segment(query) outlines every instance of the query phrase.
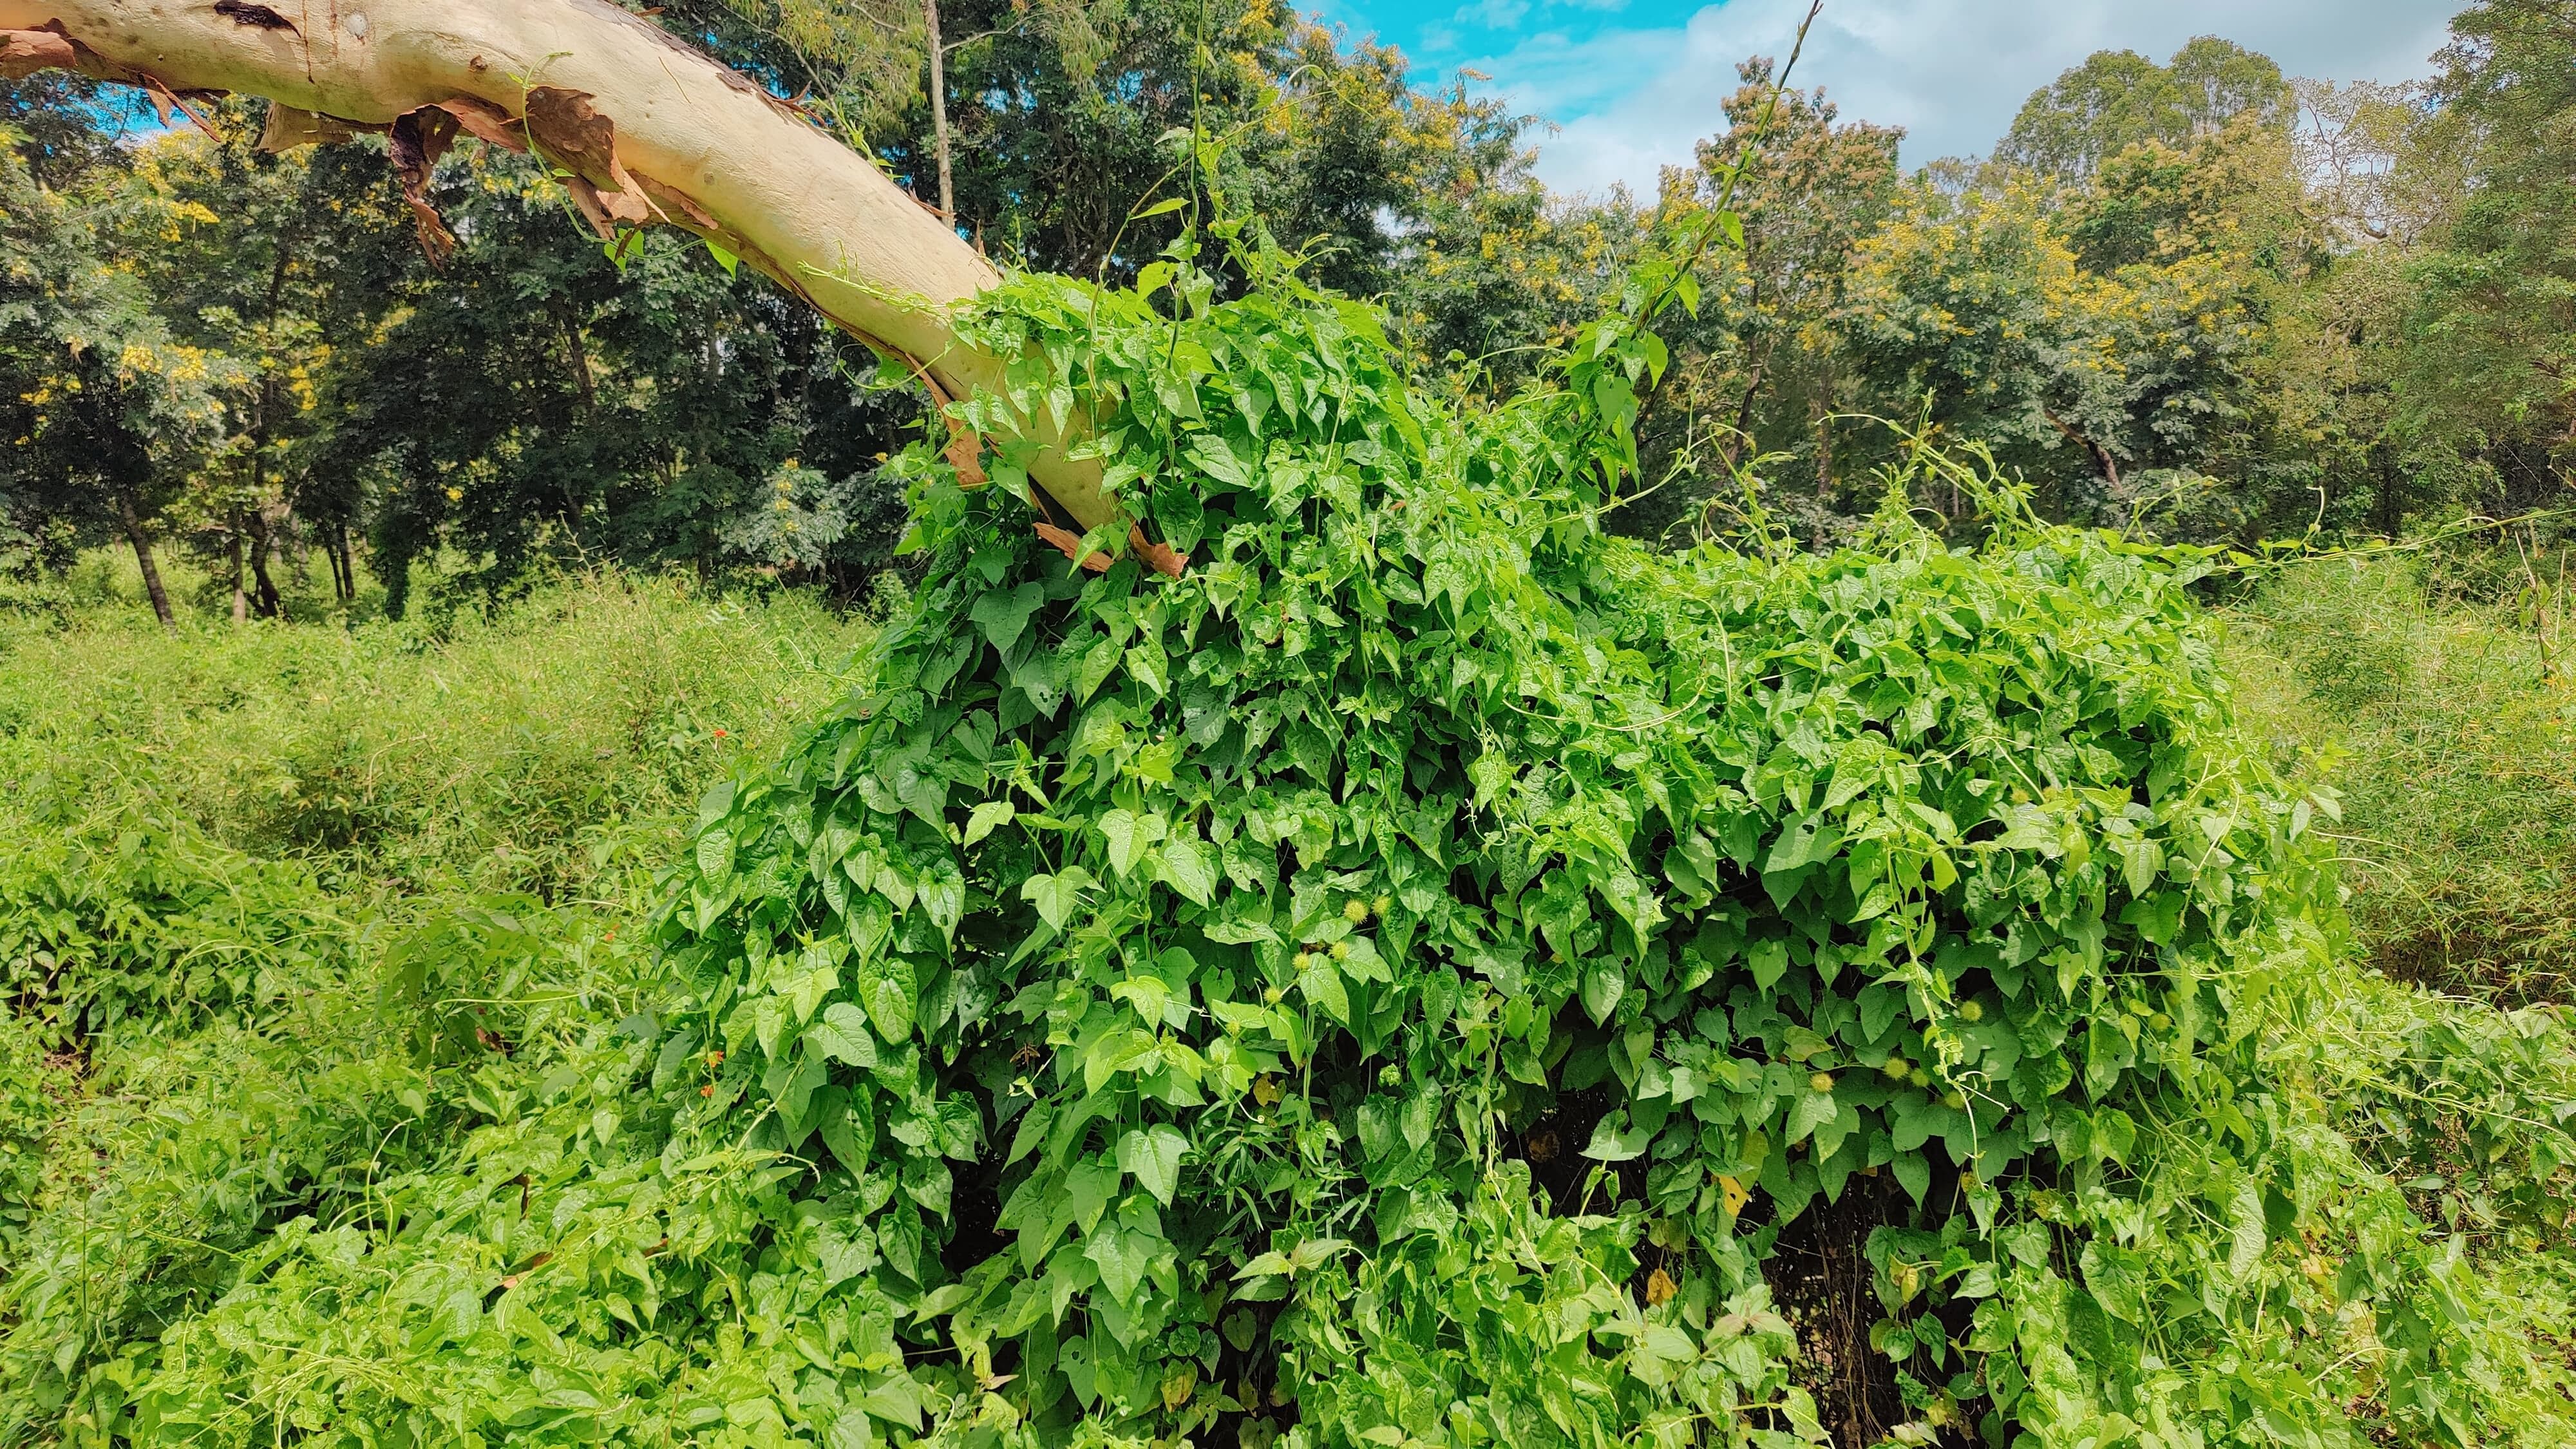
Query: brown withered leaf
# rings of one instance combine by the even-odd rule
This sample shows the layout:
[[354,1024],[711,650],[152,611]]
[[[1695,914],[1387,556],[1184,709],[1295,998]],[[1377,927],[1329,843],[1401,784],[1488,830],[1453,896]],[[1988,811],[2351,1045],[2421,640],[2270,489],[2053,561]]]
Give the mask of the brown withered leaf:
[[437,107],[454,118],[465,132],[481,140],[519,154],[527,153],[528,144],[520,122],[501,107],[477,97],[460,96],[440,103]]

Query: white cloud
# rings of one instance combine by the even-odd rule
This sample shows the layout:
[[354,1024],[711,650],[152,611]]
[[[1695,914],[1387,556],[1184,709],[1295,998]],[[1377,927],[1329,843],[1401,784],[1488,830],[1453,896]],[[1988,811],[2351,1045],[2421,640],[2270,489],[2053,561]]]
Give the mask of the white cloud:
[[[2428,56],[2442,44],[2454,0],[1861,0],[1829,0],[1800,64],[1797,83],[1824,86],[1845,117],[1905,126],[1907,163],[1988,151],[2029,93],[2098,49],[2132,48],[2161,61],[2195,34],[2218,34],[2271,56],[2291,75],[2396,80],[2428,74]],[[1724,0],[1701,9],[1679,28],[1601,28],[1578,40],[1561,31],[1520,37],[1510,50],[1468,62],[1517,108],[1559,120],[1562,130],[1542,140],[1541,174],[1560,189],[1598,190],[1619,181],[1650,192],[1660,166],[1689,160],[1694,142],[1721,127],[1720,101],[1738,84],[1734,65],[1749,54],[1786,55],[1806,0]]]

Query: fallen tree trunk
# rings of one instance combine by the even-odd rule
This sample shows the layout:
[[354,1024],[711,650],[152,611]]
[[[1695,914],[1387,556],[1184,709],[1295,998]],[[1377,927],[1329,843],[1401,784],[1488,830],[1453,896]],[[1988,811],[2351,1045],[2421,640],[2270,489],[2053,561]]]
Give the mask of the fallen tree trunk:
[[[210,92],[258,95],[278,104],[266,141],[279,147],[384,130],[434,253],[445,234],[423,193],[429,168],[459,129],[514,149],[532,147],[558,168],[583,211],[602,230],[670,223],[706,237],[806,299],[842,327],[911,364],[943,400],[999,387],[1003,362],[959,344],[948,311],[1000,278],[943,220],[792,107],[651,23],[602,0],[177,0],[0,0],[0,76],[58,66],[144,87],[167,106]],[[1064,458],[1061,437],[1032,473],[1079,529],[1093,529],[1116,515],[1095,463]],[[951,454],[973,477],[972,439]]]

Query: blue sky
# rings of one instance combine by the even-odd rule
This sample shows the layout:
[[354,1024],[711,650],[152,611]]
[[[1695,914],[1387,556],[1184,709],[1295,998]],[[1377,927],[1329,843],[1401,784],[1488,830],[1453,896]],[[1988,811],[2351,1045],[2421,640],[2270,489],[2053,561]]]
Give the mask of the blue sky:
[[[1907,127],[1906,163],[1988,151],[2028,93],[2098,49],[2134,49],[2161,60],[2195,34],[2219,34],[2271,55],[2293,76],[2393,81],[2428,75],[2454,0],[1828,0],[1800,67],[1798,83],[1824,86],[1846,115]],[[1786,55],[1804,0],[1309,0],[1325,18],[1400,47],[1415,62],[1417,83],[1435,82],[1465,67],[1491,77],[1481,87],[1557,125],[1541,135],[1541,174],[1558,189],[1597,191],[1619,181],[1650,192],[1661,165],[1688,160],[1693,142],[1719,127],[1719,101],[1736,85],[1734,62],[1752,53]]]

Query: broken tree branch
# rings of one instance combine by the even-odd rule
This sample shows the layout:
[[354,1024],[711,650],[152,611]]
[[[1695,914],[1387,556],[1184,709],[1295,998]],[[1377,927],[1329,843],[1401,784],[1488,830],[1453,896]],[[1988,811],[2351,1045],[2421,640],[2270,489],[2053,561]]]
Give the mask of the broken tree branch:
[[[298,0],[272,5],[191,0],[0,0],[0,76],[57,66],[175,96],[227,92],[262,96],[313,119],[279,121],[277,141],[323,140],[340,129],[386,131],[426,110],[444,114],[410,124],[412,147],[430,160],[451,126],[506,145],[515,132],[559,169],[596,225],[672,224],[708,237],[810,302],[845,329],[916,366],[949,399],[1000,388],[1004,361],[964,347],[954,333],[950,309],[1000,281],[974,248],[862,157],[748,80],[607,0]],[[1039,422],[1032,430],[1047,447],[1033,471],[1043,488],[1086,530],[1110,521],[1118,509],[1102,492],[1097,461],[1070,459]]]

